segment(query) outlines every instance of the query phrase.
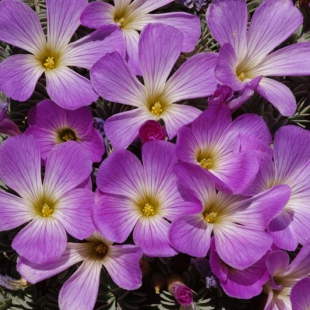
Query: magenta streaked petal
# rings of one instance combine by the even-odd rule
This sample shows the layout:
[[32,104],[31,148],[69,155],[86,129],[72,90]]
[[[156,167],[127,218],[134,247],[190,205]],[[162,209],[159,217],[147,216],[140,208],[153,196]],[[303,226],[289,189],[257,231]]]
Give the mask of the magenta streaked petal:
[[162,119],[164,120],[165,126],[169,139],[171,139],[176,135],[178,130],[183,126],[186,125],[196,119],[202,112],[198,109],[194,107],[185,105],[183,104],[172,104],[167,107],[167,111],[166,113],[162,115]]
[[63,66],[47,71],[46,70],[45,75],[46,75],[47,91],[51,99],[60,106],[64,108],[69,110],[73,110],[85,106],[90,105],[93,101],[97,100],[98,96],[94,91],[92,85],[90,81],[69,68],[64,66]]
[[104,143],[103,139],[99,131],[94,128],[92,128],[93,130],[86,135],[82,136],[83,140],[82,145],[90,152],[92,161],[95,162],[101,162],[102,158],[102,156],[105,152]]
[[171,246],[168,236],[168,232],[170,225],[167,221],[160,217],[156,215],[148,218],[146,217],[141,217],[137,223],[133,235],[134,241],[136,245],[141,247],[144,254],[153,257],[168,257],[176,255],[177,251]]
[[101,27],[97,30],[84,37],[73,43],[68,45],[68,50],[65,55],[62,59],[62,63],[67,66],[75,66],[85,68],[90,70],[95,63],[103,56],[108,53],[117,52],[124,57],[126,48],[124,38],[121,29],[115,25],[107,25]]
[[17,234],[12,243],[12,248],[21,256],[22,256],[31,262],[41,264],[52,263],[59,259],[65,251],[67,238],[66,232],[62,224],[52,217],[47,218],[37,217],[25,227]]
[[268,234],[263,231],[253,230],[247,227],[231,223],[227,224],[222,223],[219,225],[215,225],[214,228],[215,243],[218,254],[224,262],[233,267],[239,269],[244,269],[250,266],[256,262],[269,250],[272,243],[272,240]]
[[148,111],[144,108],[138,108],[133,110],[120,113],[114,115],[107,120],[104,125],[105,133],[107,137],[110,141],[112,145],[115,149],[123,149],[128,147],[134,139],[138,137],[140,127],[148,120],[152,119],[153,114]]
[[44,71],[44,67],[40,65],[39,61],[32,55],[28,54],[26,55],[14,55],[9,57],[1,62],[0,67],[0,89],[6,94],[10,97],[14,99],[19,101],[23,101],[27,100],[31,96],[40,77]]
[[291,291],[290,298],[292,305],[292,309],[295,310],[299,310],[310,309],[310,293],[309,295],[310,289],[310,279],[309,277],[305,277],[294,285]]
[[139,43],[139,52],[140,68],[144,79],[144,83],[150,96],[157,96],[163,91],[167,79],[173,67],[181,52],[183,40],[183,35],[180,31],[173,27],[162,24],[149,24],[141,32]]
[[280,1],[274,0],[270,0],[262,3],[255,12],[251,20],[250,26],[247,34],[248,42],[248,55],[247,59],[251,62],[253,68],[256,65],[269,53],[292,34],[298,27],[302,23],[303,19],[301,12],[294,5],[292,1],[288,0]]
[[287,269],[289,265],[290,259],[289,255],[285,252],[280,250],[276,250],[276,251],[271,252],[268,256],[266,260],[266,265],[269,273],[272,277],[276,275],[284,274]]
[[240,134],[238,138],[239,144],[238,149],[240,152],[253,150],[258,152],[256,152],[260,160],[261,156],[265,157],[266,156],[272,157],[273,153],[273,151],[270,146],[270,144],[267,144],[263,142],[263,141],[259,139],[253,138],[253,136],[249,137],[250,136]]
[[20,274],[30,283],[34,284],[51,277],[67,269],[73,265],[83,260],[84,256],[82,255],[84,247],[84,244],[67,243],[66,251],[63,254],[56,262],[42,265],[43,264],[33,263],[29,261],[23,257],[19,257],[17,264],[17,269]]
[[[135,0],[129,5],[134,9],[140,14],[145,14],[157,9],[173,1],[174,0],[159,0],[154,2],[153,0]],[[115,0],[115,3],[121,1],[128,1],[126,0]]]
[[21,1],[17,0],[2,0],[0,7],[0,40],[12,45],[17,46],[21,48],[34,54],[38,54],[44,47],[46,43],[45,37],[39,20],[34,10],[33,10],[27,5]]
[[88,178],[92,170],[92,164],[89,152],[84,148],[78,144],[72,141],[60,144],[51,151],[47,159],[44,183],[44,190],[46,195],[55,199],[59,199],[63,194],[70,191]]
[[84,9],[87,5],[88,1],[86,0],[68,0],[64,1],[60,0],[46,0],[47,20],[47,32],[48,44],[53,47],[54,50],[59,52],[66,47],[74,33],[80,24],[80,16]]
[[8,139],[1,145],[0,152],[0,176],[4,183],[17,192],[21,197],[26,199],[29,201],[35,201],[42,192],[41,169],[41,163],[39,147],[34,137],[32,136],[19,135]]
[[169,237],[172,245],[178,250],[189,255],[197,257],[205,257],[207,254],[210,246],[210,242],[213,225],[208,225],[203,218],[202,214],[197,214],[179,218],[172,222],[171,227],[169,233]]
[[268,101],[284,116],[292,116],[296,109],[296,100],[293,94],[289,88],[283,84],[277,81],[267,78],[262,78],[257,88],[257,92]]
[[124,37],[126,42],[126,46],[127,50],[126,59],[130,68],[135,75],[141,75],[141,72],[139,64],[138,51],[138,45],[140,36],[138,32],[134,29],[124,29],[123,32]]
[[226,43],[230,43],[236,53],[238,59],[241,60],[243,59],[247,51],[247,44],[246,35],[248,15],[247,8],[245,2],[241,0],[235,1],[220,1],[214,2],[209,6],[206,17],[207,22],[210,30],[213,36],[220,45],[224,45]]
[[142,213],[142,211],[140,216],[138,209],[131,200],[125,197],[113,195],[114,196],[106,196],[104,195],[97,201],[94,208],[92,217],[95,226],[100,233],[108,239],[114,242],[124,242],[132,231]]
[[174,13],[154,14],[149,14],[144,17],[143,20],[145,24],[156,23],[161,23],[167,25],[173,26],[174,27],[183,33],[184,37],[182,49],[183,52],[189,52],[193,51],[201,33],[200,21],[198,17],[194,15],[183,12],[172,12]]
[[217,63],[218,55],[215,53],[200,53],[188,59],[168,81],[165,87],[167,96],[171,102],[175,102],[186,99],[190,99],[204,97],[211,95],[216,89],[217,83],[215,79],[214,70]]
[[241,82],[238,78],[236,74],[237,62],[237,56],[231,44],[230,43],[226,43],[220,48],[218,62],[215,68],[215,75],[218,81],[223,85],[227,85],[236,91],[237,90],[243,90],[245,83]]
[[80,18],[81,22],[81,24],[90,28],[92,28],[96,29],[108,24],[113,24],[115,23],[114,18],[115,7],[107,3],[103,2],[95,1],[97,2],[91,2],[84,10]]
[[97,93],[106,99],[111,101],[134,106],[138,107],[144,105],[144,87],[136,78],[129,68],[128,65],[122,57],[116,52],[110,53],[101,58],[92,68],[90,73],[93,86]]
[[32,220],[34,216],[33,211],[28,203],[19,197],[13,195],[2,191],[0,191],[0,229],[1,231],[5,230],[9,230],[17,227]]
[[81,240],[90,236],[95,230],[95,228],[92,221],[91,214],[94,207],[94,195],[92,191],[85,189],[75,189],[65,194],[58,202],[54,217],[63,225],[68,233],[77,239]]
[[85,260],[75,273],[68,279],[62,287],[59,294],[59,305],[60,309],[73,310],[79,309],[88,310],[93,310],[96,302],[99,288],[100,276],[102,265],[100,261],[92,260]]
[[184,162],[188,162],[193,164],[197,164],[196,155],[195,149],[199,149],[200,145],[198,141],[196,140],[192,130],[189,126],[183,126],[178,130],[177,137],[176,150],[176,154],[179,160]]
[[142,249],[133,245],[110,245],[108,253],[103,263],[104,267],[106,268],[113,281],[120,287],[124,289],[131,290],[137,289],[141,286],[142,282],[142,273],[139,264],[139,260],[142,256]]

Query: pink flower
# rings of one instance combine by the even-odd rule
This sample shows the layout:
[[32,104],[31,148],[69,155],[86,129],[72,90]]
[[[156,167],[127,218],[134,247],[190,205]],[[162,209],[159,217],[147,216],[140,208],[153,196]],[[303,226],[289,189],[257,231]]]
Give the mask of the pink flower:
[[166,134],[166,132],[163,126],[161,126],[158,122],[153,120],[149,120],[144,123],[140,128],[139,133],[139,139],[140,137],[142,143],[145,143],[150,141],[159,140],[165,140]]
[[189,288],[184,284],[178,281],[176,281],[169,285],[168,289],[169,291],[174,297],[180,305],[186,306],[190,305],[193,301],[193,295],[191,289]]

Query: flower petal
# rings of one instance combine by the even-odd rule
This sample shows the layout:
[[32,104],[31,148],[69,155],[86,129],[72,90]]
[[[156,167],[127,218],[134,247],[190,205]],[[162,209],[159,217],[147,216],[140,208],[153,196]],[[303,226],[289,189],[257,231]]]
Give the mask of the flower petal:
[[264,1],[256,10],[251,20],[250,26],[247,34],[248,42],[248,53],[247,60],[251,63],[252,68],[257,64],[269,53],[292,34],[299,26],[302,23],[303,19],[301,12],[294,5],[292,1],[288,0],[281,1],[275,0],[271,0],[267,1]]
[[239,61],[243,59],[247,51],[247,42],[246,38],[247,22],[248,16],[246,4],[244,1],[240,0],[231,1],[221,1],[213,2],[209,7],[206,16],[207,23],[210,30],[213,36],[220,45],[224,45],[226,43],[230,43],[234,50],[236,54]]
[[141,249],[133,245],[110,245],[108,253],[103,262],[104,267],[106,268],[113,281],[120,287],[127,290],[132,290],[136,289],[140,287],[142,283],[142,273],[139,264],[139,260],[143,254]]
[[201,33],[200,21],[198,17],[194,15],[183,12],[172,12],[174,13],[154,14],[149,14],[145,15],[142,19],[145,24],[156,23],[163,23],[161,24],[169,25],[174,27],[183,33],[184,37],[182,49],[183,52],[189,52],[193,51]]
[[147,256],[156,257],[168,257],[176,255],[177,251],[171,246],[168,236],[168,232],[170,225],[166,220],[156,215],[149,217],[141,217],[137,223],[133,235],[134,241],[136,245],[141,247],[143,251]]
[[0,191],[0,231],[13,229],[33,219],[34,216],[31,208],[25,201],[20,198],[6,192]]
[[12,243],[12,248],[21,256],[22,256],[31,262],[41,264],[45,264],[54,262],[62,256],[66,247],[67,236],[64,227],[53,217],[44,218],[40,217],[37,217],[25,227],[17,234]]
[[33,136],[28,136],[20,135],[8,139],[1,145],[0,152],[0,177],[8,186],[18,193],[21,197],[26,199],[31,202],[35,201],[42,193],[41,166],[40,151],[35,139]]
[[138,32],[136,30],[132,29],[123,29],[123,33],[126,43],[127,52],[126,57],[128,64],[132,71],[135,75],[141,75],[141,73],[138,55],[138,45],[140,36]]
[[297,310],[299,310],[310,309],[310,293],[309,295],[310,287],[310,279],[309,277],[305,277],[294,285],[291,291],[290,298],[292,305],[292,309]]
[[73,265],[83,260],[84,256],[80,253],[85,249],[84,244],[67,243],[66,249],[64,253],[58,260],[53,263],[47,264],[42,265],[42,264],[33,263],[29,261],[23,257],[19,257],[17,263],[17,269],[20,274],[30,283],[35,284],[41,281],[51,277],[67,269]]
[[0,6],[0,40],[12,45],[19,47],[34,54],[38,54],[42,51],[46,44],[46,40],[39,20],[35,12],[27,5],[21,1],[15,0],[2,0]]
[[96,92],[106,99],[111,101],[134,106],[137,107],[144,105],[144,87],[136,78],[120,55],[116,52],[105,55],[92,67],[90,74],[93,86]]
[[204,97],[211,95],[216,89],[217,83],[215,79],[214,70],[217,63],[218,55],[215,53],[199,53],[192,57],[187,60],[178,70],[167,82],[165,88],[165,92],[167,97],[170,102],[175,102],[186,99],[190,99]]
[[94,101],[97,100],[98,96],[94,91],[92,85],[90,81],[69,68],[64,66],[62,66],[55,69],[51,70],[45,72],[46,75],[47,91],[51,99],[60,106],[66,109],[73,110],[90,104]]
[[94,205],[94,195],[92,191],[84,189],[76,189],[65,194],[65,196],[61,198],[57,204],[57,208],[54,216],[65,228],[68,233],[77,239],[81,240],[90,236],[95,230],[92,220],[91,215]]
[[289,88],[283,84],[277,81],[267,78],[262,78],[257,88],[257,92],[263,97],[267,100],[284,116],[292,116],[296,109],[296,100],[293,94]]
[[77,186],[88,178],[92,169],[92,165],[88,151],[78,144],[72,141],[60,144],[48,155],[47,161],[44,182],[44,186],[45,194],[50,197],[54,197],[56,199],[60,198],[63,194],[68,192]]
[[181,52],[183,39],[183,35],[180,31],[173,27],[162,24],[149,24],[141,32],[139,43],[139,52],[140,66],[145,85],[148,91],[148,96],[158,96],[163,92],[166,81],[173,67]]
[[285,252],[280,250],[276,250],[276,251],[271,252],[268,256],[266,260],[266,265],[269,273],[272,277],[278,275],[284,274],[286,271],[289,265],[290,259],[289,254]]
[[73,43],[69,44],[68,49],[65,55],[62,59],[62,64],[69,66],[75,66],[85,68],[90,70],[95,63],[103,56],[108,53],[117,52],[124,57],[126,48],[124,38],[122,32],[118,26],[114,25],[107,25],[101,27],[97,30],[84,37]]
[[[140,14],[145,14],[157,9],[173,1],[174,0],[159,0],[155,2],[152,0],[136,0],[132,2],[130,6],[131,6],[133,10]],[[119,1],[124,1],[122,0],[116,0]]]
[[47,32],[48,44],[57,52],[59,52],[65,48],[69,42],[74,33],[80,24],[80,16],[86,6],[87,6],[88,2],[87,0],[69,0],[65,1],[59,0],[46,0],[47,20]]
[[133,110],[119,113],[114,115],[107,120],[104,125],[105,134],[110,141],[112,145],[115,149],[122,149],[127,148],[130,143],[136,138],[138,137],[140,127],[148,120],[153,119],[152,113],[143,108],[138,108]]
[[81,18],[80,16],[81,24],[90,28],[92,28],[96,29],[108,24],[113,24],[115,23],[114,18],[115,7],[108,3],[96,1],[97,2],[93,2],[89,3],[82,13]]
[[11,56],[4,60],[0,64],[0,89],[6,94],[15,100],[22,101],[27,100],[31,96],[40,77],[44,71],[44,67],[40,65],[39,61],[33,55],[27,54],[28,55],[21,54],[23,55],[15,55]]
[[99,288],[100,276],[102,265],[100,261],[92,260],[85,260],[75,273],[69,278],[62,287],[59,294],[59,305],[60,309],[73,310],[79,309],[88,310],[93,310],[96,302]]

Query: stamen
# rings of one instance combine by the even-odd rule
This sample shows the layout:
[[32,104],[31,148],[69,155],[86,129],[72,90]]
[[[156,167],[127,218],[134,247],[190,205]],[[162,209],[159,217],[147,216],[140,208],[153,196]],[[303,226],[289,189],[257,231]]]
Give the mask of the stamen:
[[43,65],[46,69],[47,70],[53,69],[55,68],[55,64],[54,57],[48,57],[45,59],[45,63],[44,61]]
[[246,77],[244,72],[241,72],[239,76],[238,75],[238,79],[242,82],[244,81]]
[[213,212],[209,213],[205,212],[203,214],[205,220],[209,223],[213,223],[215,219],[217,216],[217,212]]
[[67,142],[73,140],[77,139],[76,138],[75,135],[72,131],[69,131],[65,132],[62,138],[63,140]]
[[151,112],[157,116],[160,116],[163,111],[162,106],[160,102],[156,102],[153,106],[152,105]]
[[103,243],[101,243],[95,247],[95,251],[99,254],[102,254],[100,255],[104,256],[106,255],[108,251],[108,247]]
[[154,208],[149,204],[147,202],[142,210],[143,215],[149,217],[147,216],[151,216],[155,214],[154,212]]
[[209,169],[211,166],[212,165],[211,160],[210,158],[203,158],[199,163],[202,168]]
[[45,203],[43,206],[41,211],[42,211],[43,218],[44,217],[50,217],[52,215],[53,211],[53,209],[49,207],[49,205]]
[[125,20],[123,17],[122,18],[118,18],[120,19],[116,18],[114,20],[115,22],[121,24],[119,26],[121,27]]

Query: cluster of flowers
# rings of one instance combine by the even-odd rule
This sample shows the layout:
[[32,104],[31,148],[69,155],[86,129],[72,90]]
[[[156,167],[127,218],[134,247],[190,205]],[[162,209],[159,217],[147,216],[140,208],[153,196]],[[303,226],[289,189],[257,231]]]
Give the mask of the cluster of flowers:
[[[194,257],[209,257],[211,269],[225,292],[232,297],[248,299],[264,291],[268,296],[264,309],[306,309],[310,304],[310,272],[310,184],[310,132],[295,126],[285,126],[278,130],[273,141],[267,126],[258,115],[244,114],[233,121],[230,114],[257,91],[285,116],[291,116],[296,108],[295,98],[287,87],[269,76],[310,75],[310,42],[296,44],[271,52],[302,24],[302,15],[290,0],[265,0],[256,11],[247,30],[248,15],[244,0],[219,0],[209,6],[205,20],[213,36],[221,46],[219,53],[199,53],[190,58],[171,76],[171,72],[181,52],[192,51],[200,35],[200,21],[196,16],[186,13],[147,14],[172,0],[115,0],[115,6],[99,0],[88,4],[86,0],[46,0],[48,29],[46,38],[35,12],[19,0],[2,0],[0,4],[0,39],[31,53],[10,56],[0,64],[0,90],[13,99],[23,101],[29,99],[41,74],[45,74],[47,91],[51,100],[44,100],[28,111],[28,129],[23,133],[6,116],[4,106],[0,115],[2,132],[16,136],[7,139],[0,147],[0,178],[15,194],[0,190],[0,230],[9,230],[22,226],[11,246],[19,255],[17,266],[19,272],[29,282],[36,283],[60,272],[79,262],[83,262],[61,289],[59,299],[60,309],[93,309],[98,293],[100,271],[103,265],[117,286],[130,290],[141,287],[142,277],[139,261],[143,254],[152,257],[170,257],[182,252]],[[87,106],[100,96],[107,100],[132,106],[132,110],[114,115],[104,123],[104,132],[114,149],[100,165],[96,178],[96,192],[92,191],[91,171],[93,163],[101,162],[105,149],[101,134],[94,128],[92,115]],[[177,104],[178,101],[210,96],[208,109],[203,112],[195,107]],[[80,23],[96,30],[73,43],[69,42]],[[142,140],[141,161],[126,148],[138,137]],[[177,282],[169,287],[173,295],[188,293],[181,283]],[[90,80],[78,74],[71,68],[76,66],[90,70]],[[300,243],[303,247],[291,263],[287,251],[295,251]],[[67,233],[79,240],[84,242],[67,243]],[[191,305],[191,298],[185,298],[182,305]],[[166,133],[169,140],[177,136],[176,144],[166,141]],[[125,242],[132,233],[134,244]],[[44,166],[43,182],[40,174]]]

